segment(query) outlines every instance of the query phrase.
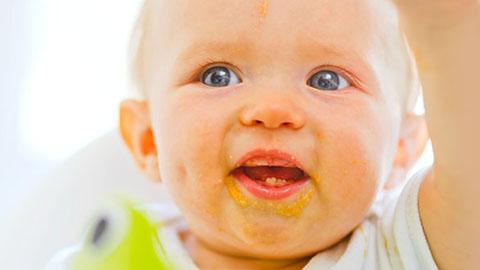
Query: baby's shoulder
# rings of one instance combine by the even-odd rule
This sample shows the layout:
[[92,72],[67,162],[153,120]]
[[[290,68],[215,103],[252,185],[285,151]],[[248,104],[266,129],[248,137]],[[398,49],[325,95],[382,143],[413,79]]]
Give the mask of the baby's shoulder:
[[437,269],[427,241],[424,232],[419,212],[418,204],[419,192],[421,184],[425,178],[430,168],[423,168],[413,174],[405,186],[400,190],[393,193],[386,206],[380,214],[366,220],[366,224],[369,224],[373,241],[370,242],[369,249],[376,249],[375,255],[377,260],[390,265],[392,269]]

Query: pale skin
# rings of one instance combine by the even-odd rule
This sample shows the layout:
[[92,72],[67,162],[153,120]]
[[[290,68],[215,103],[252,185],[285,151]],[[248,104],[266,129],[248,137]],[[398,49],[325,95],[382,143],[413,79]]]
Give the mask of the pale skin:
[[[411,85],[405,84],[404,65],[388,52],[403,50],[390,7],[385,1],[287,1],[221,1],[153,1],[148,44],[145,48],[145,100],[126,100],[121,105],[120,126],[123,137],[139,167],[153,180],[162,181],[172,194],[190,226],[185,243],[199,268],[264,269],[301,269],[313,255],[343,240],[361,222],[380,188],[389,188],[405,178],[405,174],[418,157],[427,139],[423,118],[404,110],[403,95]],[[432,136],[436,160],[433,173],[421,187],[420,208],[426,235],[435,259],[441,269],[471,269],[480,263],[478,253],[480,213],[475,206],[480,189],[474,176],[475,153],[479,150],[478,128],[470,119],[480,110],[475,105],[480,76],[474,76],[475,64],[480,62],[480,54],[473,49],[480,47],[479,16],[457,5],[453,7],[464,20],[445,31],[420,31],[430,24],[437,25],[458,21],[455,16],[437,16],[444,11],[441,5],[452,1],[425,1],[425,11],[406,1],[399,1],[408,36],[427,69],[421,70],[427,106],[428,125]],[[280,148],[295,155],[319,181],[311,186],[315,193],[298,217],[285,217],[273,211],[239,207],[226,188],[225,182],[235,161],[248,150],[259,146]],[[241,83],[219,89],[208,88],[198,80],[206,61],[231,67],[241,78]],[[320,69],[334,70],[349,80],[349,87],[337,92],[320,91],[305,84],[309,77]],[[451,91],[451,76],[463,79],[455,82],[459,90]],[[421,12],[422,22],[412,12]],[[463,49],[452,52],[458,45]],[[450,42],[455,35],[455,46]]]

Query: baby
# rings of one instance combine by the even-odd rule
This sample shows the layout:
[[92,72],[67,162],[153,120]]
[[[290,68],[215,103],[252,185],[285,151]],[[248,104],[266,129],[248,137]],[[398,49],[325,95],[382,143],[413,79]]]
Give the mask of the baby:
[[[397,3],[386,0],[272,0],[254,1],[146,0],[135,36],[134,76],[141,98],[126,100],[121,104],[120,131],[138,166],[152,179],[165,185],[189,227],[179,238],[188,255],[181,260],[189,260],[200,269],[436,269],[472,269],[480,264],[480,212],[476,206],[480,189],[475,166],[476,155],[480,150],[478,123],[470,120],[480,110],[476,103],[480,82],[476,67],[480,60],[480,9],[478,1],[430,0],[422,1],[404,0]],[[417,57],[425,95],[429,129],[436,158],[435,166],[417,173],[398,197],[395,191],[404,181],[409,170],[419,157],[428,138],[424,118],[413,113],[413,106],[421,87],[409,48],[405,41],[402,27]]]

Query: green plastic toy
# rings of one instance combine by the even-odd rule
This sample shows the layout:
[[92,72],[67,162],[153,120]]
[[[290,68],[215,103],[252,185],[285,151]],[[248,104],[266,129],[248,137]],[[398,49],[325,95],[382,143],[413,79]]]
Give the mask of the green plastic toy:
[[73,270],[169,270],[178,269],[172,260],[167,257],[167,253],[158,236],[157,231],[161,225],[151,223],[145,214],[135,208],[133,204],[123,202],[120,208],[98,218],[97,222],[90,230],[87,235],[78,252],[76,252],[72,259],[71,264]]

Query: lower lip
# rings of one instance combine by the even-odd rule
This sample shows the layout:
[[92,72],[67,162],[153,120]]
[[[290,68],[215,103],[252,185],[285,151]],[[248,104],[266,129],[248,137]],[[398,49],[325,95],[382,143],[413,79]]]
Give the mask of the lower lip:
[[233,175],[247,190],[255,196],[261,199],[272,200],[281,200],[286,198],[300,191],[304,185],[308,182],[309,178],[298,180],[292,183],[287,184],[283,186],[269,186],[261,184],[245,175],[243,172],[238,172]]

